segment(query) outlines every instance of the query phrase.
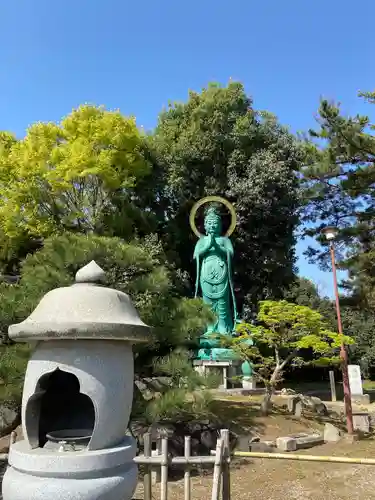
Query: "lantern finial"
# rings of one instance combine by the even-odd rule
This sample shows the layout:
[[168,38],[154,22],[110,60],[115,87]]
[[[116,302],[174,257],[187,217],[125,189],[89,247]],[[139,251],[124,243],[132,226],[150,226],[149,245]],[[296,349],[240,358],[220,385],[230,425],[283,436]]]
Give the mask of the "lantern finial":
[[106,275],[103,269],[93,260],[92,261],[77,271],[75,278],[75,283],[102,283],[105,279]]

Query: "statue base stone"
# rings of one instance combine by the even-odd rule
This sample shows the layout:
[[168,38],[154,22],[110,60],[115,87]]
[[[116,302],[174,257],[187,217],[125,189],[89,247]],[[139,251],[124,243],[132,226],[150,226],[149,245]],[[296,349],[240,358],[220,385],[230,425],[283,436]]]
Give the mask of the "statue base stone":
[[196,371],[202,375],[206,375],[208,371],[215,372],[220,372],[221,382],[219,389],[226,389],[241,385],[240,381],[234,383],[229,380],[240,375],[239,368],[242,362],[235,360],[227,360],[223,361],[217,360],[194,360],[193,365]]
[[256,381],[253,376],[252,378],[246,377],[246,378],[244,377],[242,381],[242,388],[245,390],[255,390],[256,388]]

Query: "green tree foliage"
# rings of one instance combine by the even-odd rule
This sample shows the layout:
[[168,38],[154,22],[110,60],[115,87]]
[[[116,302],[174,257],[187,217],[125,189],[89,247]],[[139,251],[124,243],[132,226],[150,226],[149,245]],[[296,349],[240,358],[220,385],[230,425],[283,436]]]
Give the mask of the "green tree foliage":
[[[365,308],[350,296],[342,296],[340,299],[340,305],[342,324],[344,333],[354,339],[355,343],[349,346],[349,355],[351,363],[360,363],[364,377],[372,378],[375,374],[375,321],[372,310]],[[297,278],[293,284],[285,294],[285,299],[290,302],[309,307],[319,312],[323,317],[328,327],[333,330],[337,330],[337,320],[335,304],[333,300],[320,296],[316,287],[312,282],[304,278]]]
[[[5,334],[9,324],[23,320],[32,310],[42,295],[52,288],[71,284],[78,268],[94,258],[108,274],[108,285],[130,294],[144,321],[154,327],[154,344],[136,351],[136,369],[139,376],[149,375],[164,365],[154,361],[173,353],[177,346],[191,346],[211,316],[200,300],[188,300],[193,276],[192,251],[195,242],[188,225],[188,215],[194,201],[205,195],[216,194],[224,196],[234,203],[238,217],[238,226],[234,235],[236,256],[236,293],[245,315],[261,297],[279,297],[294,278],[294,231],[298,222],[299,196],[297,175],[305,155],[305,148],[269,113],[255,111],[241,84],[231,83],[226,87],[211,85],[200,93],[190,93],[187,103],[173,105],[161,114],[156,128],[148,137],[139,132],[133,119],[92,106],[81,106],[59,123],[37,123],[29,128],[24,139],[18,140],[8,133],[0,133],[0,272],[21,275],[19,284],[0,284],[0,327]],[[16,352],[16,346],[2,347],[7,353]],[[181,387],[177,387],[175,402],[181,394]],[[160,408],[153,413],[164,414]]]
[[[170,354],[161,358],[155,358],[154,367],[154,372],[163,375],[167,377],[168,383],[161,392],[154,396],[148,404],[144,404],[143,417],[149,422],[162,421],[169,420],[175,423],[180,422],[188,422],[193,418],[194,420],[205,419],[209,416],[213,417],[213,397],[209,389],[219,386],[219,381],[217,377],[212,375],[203,376],[194,370],[192,363],[192,355],[185,349],[178,348]],[[141,404],[138,409],[142,409]]]
[[[239,335],[228,341],[233,349],[239,354],[241,358],[252,363],[254,368],[254,376],[265,385],[266,392],[262,407],[264,413],[268,412],[272,395],[277,385],[282,379],[283,373],[291,362],[297,366],[307,363],[303,355],[308,352],[313,359],[308,363],[323,364],[338,362],[338,350],[342,341],[347,345],[355,343],[348,335],[342,336],[328,328],[321,314],[308,307],[290,303],[284,300],[280,301],[267,301],[260,302],[256,325],[243,323],[238,326]],[[254,340],[254,345],[249,345],[245,341],[250,339]]]
[[188,215],[193,203],[205,195],[220,194],[234,203],[238,217],[238,226],[233,236],[236,256],[235,269],[236,292],[241,306],[250,307],[260,297],[281,295],[281,291],[293,278],[294,254],[294,239],[293,232],[298,222],[297,210],[299,206],[297,172],[300,168],[303,155],[302,149],[293,136],[269,113],[255,111],[241,84],[232,82],[226,87],[211,85],[200,93],[190,92],[188,102],[172,105],[160,115],[157,127],[149,140],[155,164],[163,181],[157,196],[165,216],[159,230],[169,254],[193,277],[192,251],[195,240],[188,227]]
[[[318,119],[320,127],[318,131],[309,131],[314,143],[306,143],[306,150],[309,158],[308,165],[303,173],[303,184],[307,203],[305,215],[305,220],[309,222],[309,234],[318,235],[323,225],[335,225],[341,229],[339,240],[344,250],[341,259],[350,257],[340,265],[349,270],[351,280],[347,285],[357,295],[357,299],[365,301],[372,284],[367,282],[373,260],[372,251],[374,246],[375,182],[375,138],[373,134],[375,127],[367,116],[344,117],[338,105],[323,100],[320,106]],[[324,265],[327,254],[327,245],[321,249],[310,249],[309,256]],[[371,104],[375,104],[375,93],[359,93]],[[323,244],[323,239],[318,236],[318,240]]]
[[[0,289],[0,313],[2,332],[6,332],[9,324],[21,321],[30,314],[44,294],[54,288],[73,284],[75,273],[84,265],[94,259],[107,273],[107,286],[129,293],[142,319],[153,328],[147,346],[137,346],[135,353],[135,371],[138,377],[155,375],[154,365],[155,359],[171,354],[177,347],[194,345],[195,340],[207,322],[211,320],[211,314],[199,299],[189,299],[182,297],[179,292],[178,275],[167,266],[161,246],[154,237],[127,244],[119,238],[90,235],[66,234],[48,237],[42,249],[27,258],[22,265],[20,282],[16,285],[3,285]],[[22,367],[27,360],[27,356],[20,352],[18,346],[9,346],[3,345],[1,349],[0,368],[0,378],[15,392],[20,391]],[[15,369],[7,370],[13,364]]]
[[291,285],[285,292],[283,298],[289,302],[292,302],[298,305],[305,306],[317,311],[323,316],[330,328],[335,330],[337,327],[337,322],[336,311],[334,301],[326,297],[321,296],[316,285],[309,279],[302,277],[297,277]]
[[372,311],[367,310],[357,306],[345,306],[341,308],[342,323],[344,332],[355,340],[355,344],[350,346],[349,350],[350,362],[359,363],[364,377],[372,379],[375,375],[375,319]]
[[14,405],[19,409],[21,405],[23,382],[27,363],[29,358],[30,351],[28,345],[18,344],[11,346],[0,346],[0,399],[10,405]]
[[322,299],[319,294],[318,290],[315,284],[310,280],[306,278],[297,276],[288,289],[284,292],[284,297],[286,301],[309,307],[313,309],[319,309]]
[[[327,264],[327,246],[319,235],[322,225],[335,225],[341,229],[336,247],[340,267],[348,271],[350,277],[343,285],[349,293],[341,299],[344,331],[356,339],[356,345],[350,349],[352,360],[360,363],[369,376],[375,367],[374,350],[375,341],[373,319],[373,307],[375,303],[375,229],[374,225],[375,203],[375,127],[369,116],[344,116],[339,105],[323,100],[320,106],[318,119],[320,127],[318,131],[311,131],[310,135],[315,143],[307,143],[306,148],[309,158],[309,164],[303,173],[303,186],[307,203],[305,217],[309,224],[308,234],[315,235],[322,246],[316,249],[310,249],[308,256],[324,266]],[[375,104],[375,93],[359,93],[371,105]]]
[[[193,341],[210,317],[200,300],[182,298],[178,292],[178,275],[166,266],[166,261],[160,243],[154,238],[127,243],[117,238],[102,237],[94,235],[81,235],[66,234],[59,236],[52,236],[45,241],[43,249],[28,257],[23,264],[19,287],[30,299],[30,310],[34,308],[40,298],[51,289],[61,286],[68,286],[72,284],[77,270],[93,259],[105,270],[107,278],[107,286],[118,289],[130,295],[142,319],[153,328],[153,336],[145,349],[140,348],[139,355],[149,355],[154,348],[160,355],[168,352],[174,347],[184,345],[188,340]],[[140,368],[147,369],[143,358],[140,362]]]
[[[144,139],[137,128],[134,119],[124,117],[118,112],[111,112],[92,106],[80,106],[58,124],[52,123],[36,123],[29,128],[24,139],[16,140],[8,134],[1,133],[0,140],[0,220],[2,229],[7,237],[17,241],[26,237],[38,239],[69,230],[82,233],[93,232],[100,234],[107,233],[106,227],[115,225],[120,215],[123,219],[122,224],[132,236],[134,221],[139,226],[144,215],[137,213],[134,192],[137,181],[150,175],[151,167],[144,157]],[[122,234],[126,233],[122,227]]]

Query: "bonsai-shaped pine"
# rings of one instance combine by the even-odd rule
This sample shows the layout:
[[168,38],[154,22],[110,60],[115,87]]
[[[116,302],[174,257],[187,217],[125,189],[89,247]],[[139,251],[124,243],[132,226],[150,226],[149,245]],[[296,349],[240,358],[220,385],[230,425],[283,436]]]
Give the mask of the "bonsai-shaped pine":
[[[118,238],[64,233],[45,239],[42,248],[22,261],[20,280],[18,284],[0,284],[0,329],[3,339],[0,349],[0,403],[7,399],[20,409],[23,380],[30,349],[27,345],[14,345],[7,337],[6,333],[10,324],[22,321],[31,313],[45,293],[57,287],[73,285],[75,272],[93,259],[106,271],[107,285],[129,294],[142,319],[153,328],[147,345],[135,346],[135,378],[144,386],[148,385],[142,380],[152,380],[163,377],[167,381],[163,390],[150,388],[151,399],[138,398],[133,408],[133,415],[151,416],[146,420],[186,418],[187,407],[196,415],[209,404],[207,391],[200,397],[196,395],[196,404],[190,404],[189,399],[195,388],[211,386],[211,379],[205,380],[194,371],[187,354],[189,348],[196,345],[196,340],[208,321],[212,320],[212,313],[200,299],[185,298],[181,292],[182,287],[178,273],[168,266],[160,244],[154,236],[128,243]],[[182,346],[186,346],[186,352],[174,352]]]
[[216,418],[212,413],[213,396],[209,390],[220,385],[217,375],[200,375],[192,366],[192,352],[184,348],[178,348],[168,355],[154,359],[153,375],[157,377],[150,380],[143,378],[143,383],[147,386],[149,394],[147,404],[144,400],[142,409],[142,401],[137,400],[132,412],[133,418],[142,420],[147,424],[158,422],[186,423],[193,420]]
[[[261,406],[262,414],[268,414],[271,404],[271,399],[277,385],[283,379],[283,373],[288,365],[300,366],[304,364],[315,364],[326,365],[340,363],[339,348],[342,342],[346,345],[353,344],[354,340],[348,336],[339,334],[328,329],[320,313],[307,307],[284,301],[274,301],[269,300],[260,302],[256,325],[245,323],[240,323],[237,328],[238,335],[232,338],[223,338],[223,342],[235,350],[241,359],[248,361],[253,365],[254,375],[257,380],[264,384],[266,391]],[[249,346],[245,341],[251,339],[255,342]]]

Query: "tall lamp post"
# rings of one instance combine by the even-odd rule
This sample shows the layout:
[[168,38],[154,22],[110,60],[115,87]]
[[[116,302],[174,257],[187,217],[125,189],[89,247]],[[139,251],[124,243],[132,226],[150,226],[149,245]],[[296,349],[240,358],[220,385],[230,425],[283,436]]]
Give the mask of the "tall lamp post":
[[[340,350],[344,395],[344,400],[348,434],[354,434],[350,386],[349,382],[348,367],[348,355],[346,347],[342,339]],[[339,335],[343,336],[339,297],[337,278],[336,263],[335,256],[334,241],[338,234],[338,229],[334,227],[327,227],[322,230],[322,234],[324,235],[330,246],[330,250],[332,266],[335,299],[338,328]]]

